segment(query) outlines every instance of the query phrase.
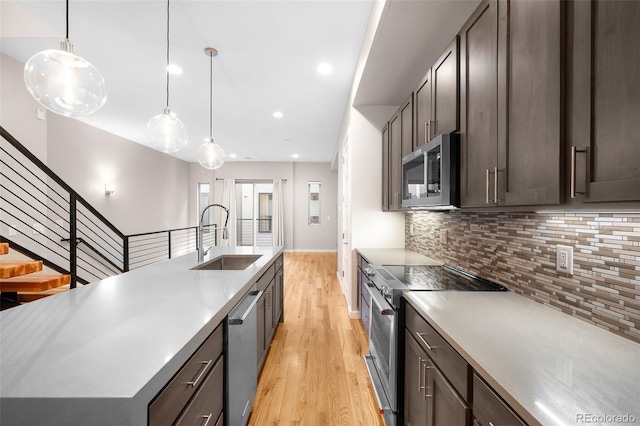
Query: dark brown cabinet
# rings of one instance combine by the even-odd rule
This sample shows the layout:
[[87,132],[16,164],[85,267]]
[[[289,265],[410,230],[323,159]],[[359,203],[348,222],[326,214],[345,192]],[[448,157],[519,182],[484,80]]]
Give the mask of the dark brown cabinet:
[[193,419],[209,418],[210,422],[214,422],[222,415],[223,407],[224,383],[223,328],[220,324],[211,334],[166,386],[154,399],[149,405],[148,412],[148,422],[149,426],[180,424],[194,424]]
[[283,305],[284,289],[283,274],[284,270],[283,265],[283,258],[281,255],[269,268],[256,283],[257,290],[264,292],[257,303],[257,354],[258,372],[262,368],[272,340],[278,325],[282,321],[283,315]]
[[640,201],[640,42],[640,1],[573,1],[567,5],[568,83],[569,123],[568,174],[570,198],[575,198],[572,202]]
[[429,69],[414,91],[415,97],[415,127],[414,150],[438,135],[444,133],[451,133],[459,130],[459,70],[458,37],[456,36],[434,65]]
[[405,304],[406,320],[404,352],[405,353],[404,374],[403,424],[414,426],[418,425],[437,426],[468,426],[471,419],[471,409],[468,403],[470,386],[469,381],[470,367],[464,360],[427,322],[416,310]]
[[363,269],[370,263],[364,257],[359,254],[357,256],[357,280],[361,319],[366,332],[369,334],[371,297],[367,284],[369,281]]
[[401,133],[400,137],[401,141],[401,159],[407,155],[411,154],[414,149],[414,145],[413,138],[414,140],[413,121],[413,96],[412,94],[406,102],[402,105],[400,109],[401,129]]
[[381,191],[382,211],[389,211],[389,192],[390,194],[389,177],[389,124],[386,124],[382,131],[382,186]]
[[461,147],[461,206],[466,207],[489,206],[493,205],[506,206],[552,205],[561,203],[561,149],[563,98],[562,94],[563,16],[563,4],[560,0],[544,1],[530,1],[501,0],[483,2],[461,30]]
[[473,378],[473,406],[474,426],[506,425],[515,426],[524,426],[526,425],[511,409],[478,375],[474,373]]
[[409,331],[405,330],[404,395],[404,424],[414,426],[426,426],[427,422],[427,400],[426,381],[427,357],[426,353],[419,345],[411,335]]

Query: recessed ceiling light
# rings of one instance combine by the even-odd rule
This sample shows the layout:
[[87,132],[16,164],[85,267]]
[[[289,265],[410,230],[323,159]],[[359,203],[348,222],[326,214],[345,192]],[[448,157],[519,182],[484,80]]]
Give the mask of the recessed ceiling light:
[[237,155],[232,153],[232,154],[229,155],[230,158],[236,158],[237,156]]
[[283,113],[280,111],[276,111],[271,115],[274,115],[272,116],[276,118],[280,119],[278,118],[283,118]]
[[167,66],[167,70],[170,74],[175,75],[179,75],[183,73],[183,71],[181,67],[175,64],[170,64]]
[[294,154],[293,153],[292,158],[299,158],[299,155],[298,154]]
[[333,69],[332,65],[328,63],[324,62],[319,64],[317,68],[317,72],[321,75],[328,75],[332,73]]

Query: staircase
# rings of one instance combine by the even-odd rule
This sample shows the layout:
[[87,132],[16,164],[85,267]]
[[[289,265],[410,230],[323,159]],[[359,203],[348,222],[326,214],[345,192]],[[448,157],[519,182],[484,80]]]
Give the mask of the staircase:
[[[44,262],[36,260],[0,260],[0,288],[2,305],[0,309],[5,309],[55,294],[69,290],[70,286],[70,275],[64,274],[55,275],[49,274],[41,274]],[[9,251],[9,247],[8,243],[0,243],[0,255],[6,255]]]

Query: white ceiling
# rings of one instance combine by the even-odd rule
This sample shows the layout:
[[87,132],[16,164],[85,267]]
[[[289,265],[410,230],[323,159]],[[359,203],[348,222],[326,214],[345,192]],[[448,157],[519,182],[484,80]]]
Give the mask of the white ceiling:
[[[215,47],[221,53],[214,59],[213,82],[213,137],[225,150],[229,161],[320,161],[331,161],[351,88],[365,32],[374,0],[171,0],[171,61],[184,69],[182,76],[171,75],[170,108],[187,126],[190,138],[187,147],[173,155],[186,161],[196,161],[196,150],[209,134],[209,58],[204,53],[204,47]],[[94,64],[107,82],[108,102],[100,111],[82,121],[146,146],[145,125],[152,116],[162,113],[165,103],[166,0],[70,0],[70,39],[77,53]],[[375,35],[353,105],[399,105],[446,46],[481,0],[388,0]],[[0,0],[0,51],[22,62],[38,51],[58,47],[65,31],[64,0]],[[333,75],[321,77],[316,71],[317,64],[327,61],[333,65]],[[285,115],[276,120],[271,114],[278,109]]]

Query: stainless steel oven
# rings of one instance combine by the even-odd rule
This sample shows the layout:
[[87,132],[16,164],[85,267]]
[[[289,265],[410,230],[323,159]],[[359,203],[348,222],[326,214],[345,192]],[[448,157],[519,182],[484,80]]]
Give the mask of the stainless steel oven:
[[404,157],[402,163],[402,178],[403,182],[402,195],[402,207],[416,209],[428,209],[439,210],[454,209],[459,206],[459,143],[457,134],[441,134],[412,153]]
[[449,265],[433,265],[370,265],[364,269],[366,279],[362,281],[368,286],[371,297],[369,339],[369,353],[364,358],[380,409],[384,416],[387,426],[396,425],[400,402],[398,398],[399,373],[401,369],[398,366],[400,300],[403,292],[408,291],[505,291],[505,287]]
[[398,313],[374,287],[371,291],[370,320],[369,347],[370,353],[364,356],[369,375],[372,380],[380,409],[388,425],[395,424],[395,413],[397,409],[397,351]]

